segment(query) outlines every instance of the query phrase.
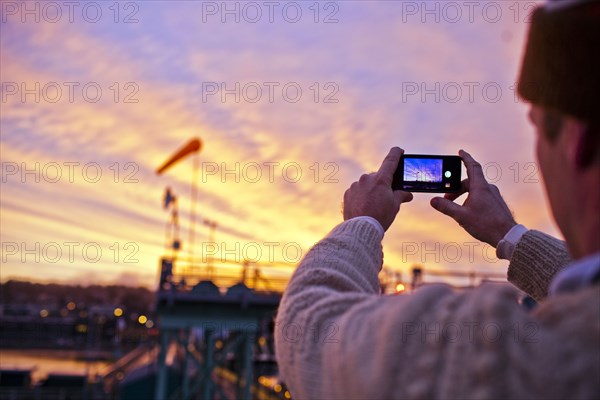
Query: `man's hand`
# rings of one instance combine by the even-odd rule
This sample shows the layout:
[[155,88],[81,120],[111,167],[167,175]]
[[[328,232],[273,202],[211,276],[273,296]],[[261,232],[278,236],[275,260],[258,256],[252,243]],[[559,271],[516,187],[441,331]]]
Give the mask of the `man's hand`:
[[345,220],[360,216],[369,216],[375,218],[381,225],[385,231],[390,227],[396,216],[402,203],[411,201],[413,197],[412,193],[401,191],[392,191],[392,185],[393,177],[404,150],[394,146],[384,160],[378,172],[369,174],[365,174],[360,177],[359,181],[353,183],[345,193],[344,198],[343,215]]
[[[462,149],[459,153],[466,167],[468,178],[462,181],[461,191],[457,193],[448,193],[443,197],[436,197],[431,200],[431,206],[437,210],[451,217],[457,222],[473,237],[489,244],[495,248],[499,242],[516,223],[509,209],[496,186],[488,183],[484,176],[481,165]],[[462,206],[452,202],[457,198],[468,191],[467,198]]]

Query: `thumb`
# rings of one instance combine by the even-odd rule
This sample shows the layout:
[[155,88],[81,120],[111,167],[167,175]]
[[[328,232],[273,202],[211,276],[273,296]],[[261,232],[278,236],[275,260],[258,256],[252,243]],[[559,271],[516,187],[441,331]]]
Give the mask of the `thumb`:
[[457,204],[452,201],[442,197],[434,197],[430,203],[433,208],[442,213],[449,216],[454,219],[457,220],[462,213],[462,206]]

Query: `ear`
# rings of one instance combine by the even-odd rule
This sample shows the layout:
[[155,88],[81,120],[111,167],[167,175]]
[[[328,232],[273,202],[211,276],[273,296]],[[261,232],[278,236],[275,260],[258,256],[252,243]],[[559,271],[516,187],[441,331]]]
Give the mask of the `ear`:
[[583,170],[593,164],[597,151],[596,147],[597,145],[595,137],[587,127],[587,124],[570,117],[565,118],[564,127],[566,139],[566,150],[567,156],[572,165],[578,170]]

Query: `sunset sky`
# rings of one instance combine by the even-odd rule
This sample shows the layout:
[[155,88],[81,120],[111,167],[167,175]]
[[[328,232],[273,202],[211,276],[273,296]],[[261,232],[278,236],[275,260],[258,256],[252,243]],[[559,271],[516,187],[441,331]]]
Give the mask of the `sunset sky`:
[[[16,278],[42,282],[156,284],[159,258],[164,252],[164,232],[169,213],[161,208],[164,189],[170,185],[178,196],[185,254],[193,164],[190,157],[159,177],[153,172],[172,153],[194,136],[204,142],[198,161],[198,218],[217,221],[216,242],[229,253],[215,255],[233,261],[262,249],[261,261],[297,261],[296,248],[304,252],[342,220],[339,206],[346,188],[363,173],[376,170],[391,146],[401,146],[409,153],[454,154],[463,147],[484,165],[487,175],[499,188],[521,224],[558,235],[548,208],[534,154],[534,132],[527,119],[527,105],[515,100],[514,89],[532,2],[478,2],[468,7],[461,2],[426,2],[390,1],[285,2],[205,2],[199,1],[79,2],[70,10],[60,2],[50,8],[46,2],[3,2],[0,40],[2,93],[0,125],[1,131],[2,188],[1,193],[2,281]],[[415,194],[414,202],[404,205],[384,240],[385,266],[407,273],[414,264],[440,269],[504,272],[508,262],[490,259],[494,252],[476,244],[455,222],[431,209],[428,194]],[[196,251],[208,240],[208,228],[198,224]]]

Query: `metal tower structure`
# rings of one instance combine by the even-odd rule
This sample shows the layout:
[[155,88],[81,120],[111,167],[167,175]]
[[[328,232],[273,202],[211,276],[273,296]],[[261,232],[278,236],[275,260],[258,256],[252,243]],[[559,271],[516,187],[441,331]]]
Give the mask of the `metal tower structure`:
[[[154,399],[251,399],[261,390],[257,383],[262,372],[258,369],[275,365],[273,350],[266,345],[272,332],[272,322],[281,297],[280,293],[267,290],[270,286],[255,267],[254,285],[247,286],[246,277],[249,263],[245,262],[238,266],[239,273],[235,275],[214,271],[214,260],[210,259],[201,262],[192,255],[194,238],[195,206],[197,192],[195,179],[197,175],[195,170],[192,179],[188,253],[188,257],[180,258],[178,253],[182,246],[179,234],[177,198],[171,189],[167,189],[164,202],[165,208],[171,211],[170,221],[167,225],[166,254],[160,261],[160,278],[157,292],[156,313],[159,330],[159,348],[155,366]],[[175,153],[156,172],[161,174],[187,156],[194,155],[194,171],[198,164],[197,158],[202,145],[201,139],[193,139]],[[213,241],[217,222],[205,218],[203,222],[209,229],[209,240]]]

